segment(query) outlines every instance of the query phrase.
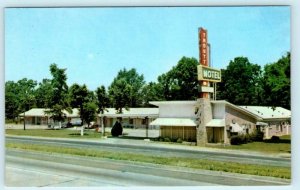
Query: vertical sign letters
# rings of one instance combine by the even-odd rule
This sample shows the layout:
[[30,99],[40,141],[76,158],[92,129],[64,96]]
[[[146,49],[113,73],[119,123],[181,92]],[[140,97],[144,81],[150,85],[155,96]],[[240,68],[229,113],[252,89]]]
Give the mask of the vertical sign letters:
[[207,54],[208,50],[207,45],[207,30],[206,30],[202,28],[200,28],[199,33],[199,38],[200,54],[200,64],[206,66],[208,66],[208,59]]

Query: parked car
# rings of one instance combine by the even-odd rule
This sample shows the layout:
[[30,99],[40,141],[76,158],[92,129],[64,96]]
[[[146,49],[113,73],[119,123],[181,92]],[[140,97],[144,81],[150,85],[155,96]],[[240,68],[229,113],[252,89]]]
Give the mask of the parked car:
[[81,121],[74,121],[70,123],[73,125],[71,126],[81,126]]
[[69,128],[73,127],[73,124],[70,122],[63,122],[62,124],[62,128]]
[[[95,122],[91,122],[88,128],[90,129],[94,129],[99,127],[99,125]],[[87,126],[86,127],[87,129]]]

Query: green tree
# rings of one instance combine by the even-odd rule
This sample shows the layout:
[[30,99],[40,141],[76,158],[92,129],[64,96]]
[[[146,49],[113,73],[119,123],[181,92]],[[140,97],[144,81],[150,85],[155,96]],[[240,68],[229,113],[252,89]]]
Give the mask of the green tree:
[[112,85],[109,88],[109,96],[111,100],[113,106],[117,111],[117,113],[123,113],[123,108],[128,109],[129,109],[132,98],[131,94],[132,90],[132,86],[126,82],[126,80],[122,78],[123,79],[114,80]]
[[162,89],[162,94],[164,95],[164,99],[169,100],[195,100],[198,96],[198,88],[197,69],[198,61],[194,58],[182,57],[179,61],[176,66],[166,73],[159,76],[158,79],[159,84]]
[[19,109],[21,112],[26,111],[27,111],[33,107],[35,106],[35,98],[34,94],[35,88],[37,84],[37,82],[31,79],[23,78],[17,82],[18,84],[19,91],[18,95],[20,99]]
[[83,121],[87,123],[89,129],[90,122],[94,121],[96,117],[97,104],[96,106],[95,102],[86,102],[83,104],[83,108],[80,112],[80,116],[81,115]]
[[15,121],[15,120],[18,116],[19,112],[19,110],[18,110],[20,106],[19,107],[20,100],[18,94],[18,84],[13,81],[7,81],[5,84],[5,118],[7,119],[11,119]]
[[[77,108],[79,109],[79,113],[84,113],[83,108],[84,110],[84,103],[87,103],[89,100],[89,92],[85,84],[81,86],[75,83],[69,89],[69,98],[70,104],[72,107],[73,108]],[[80,114],[81,121],[81,125],[83,125],[83,120],[84,122],[83,115]]]
[[[97,113],[104,114],[104,112],[109,105],[109,98],[107,92],[106,94],[106,90],[104,86],[103,85],[101,86],[96,89],[97,105]],[[103,123],[104,118],[102,117],[100,117],[100,123],[102,130],[103,137],[105,134],[105,127]]]
[[290,54],[289,51],[286,55],[281,58],[276,62],[271,64],[265,65],[264,70],[263,84],[264,96],[264,104],[270,106],[280,106],[289,109],[291,109],[291,97],[290,90],[291,92],[290,86],[291,88],[290,75]]
[[53,90],[52,86],[51,81],[50,79],[43,79],[41,83],[40,81],[38,88],[35,91],[34,95],[35,95],[36,102],[36,106],[39,108],[46,108],[50,107],[52,99]]
[[150,82],[150,83],[144,86],[142,90],[143,98],[143,106],[146,107],[153,106],[149,104],[149,101],[160,101],[165,100],[162,91],[162,86],[160,84],[152,82]]
[[27,111],[35,106],[36,99],[34,95],[35,88],[37,84],[37,82],[33,80],[25,78],[22,79],[16,82],[11,81],[7,81],[5,84],[5,115],[7,119],[11,119],[15,120],[21,112],[23,112]]
[[69,105],[68,100],[68,87],[66,81],[67,80],[66,69],[62,69],[58,68],[56,64],[51,64],[50,66],[50,70],[52,77],[51,81],[51,85],[53,90],[52,92],[51,101],[49,107],[50,109],[46,113],[50,114],[52,117],[54,121],[58,121],[61,127],[61,120],[62,122],[65,118],[65,114],[63,113],[64,109],[70,113],[73,111]]
[[217,84],[217,99],[224,99],[234,104],[241,105],[257,105],[261,104],[262,98],[262,90],[261,85],[262,73],[260,65],[250,63],[247,57],[238,57],[233,60],[231,60],[229,64],[225,70],[222,70],[222,82]]
[[139,107],[141,106],[143,101],[142,98],[142,87],[145,85],[144,76],[137,73],[136,69],[133,68],[129,70],[126,70],[125,68],[122,70],[120,70],[110,86],[109,89],[114,88],[115,85],[120,85],[119,81],[124,81],[124,84],[130,86],[129,99],[128,106],[131,107]]

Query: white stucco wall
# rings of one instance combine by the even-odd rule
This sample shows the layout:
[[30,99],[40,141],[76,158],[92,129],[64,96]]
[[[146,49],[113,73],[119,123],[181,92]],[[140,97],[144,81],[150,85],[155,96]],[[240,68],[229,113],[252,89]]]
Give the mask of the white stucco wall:
[[164,118],[196,118],[195,111],[195,105],[191,104],[162,104],[164,105],[159,105],[159,117]]
[[213,104],[213,119],[225,119],[225,104]]

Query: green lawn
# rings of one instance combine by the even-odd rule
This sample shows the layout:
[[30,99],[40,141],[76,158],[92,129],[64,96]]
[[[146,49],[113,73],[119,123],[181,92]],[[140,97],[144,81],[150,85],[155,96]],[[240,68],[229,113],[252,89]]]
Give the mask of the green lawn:
[[6,143],[6,148],[10,148],[28,150],[57,153],[76,155],[83,156],[95,157],[112,159],[119,160],[125,160],[138,162],[151,163],[165,165],[175,166],[207,170],[227,172],[256,175],[263,176],[269,176],[281,178],[290,179],[291,177],[291,167],[266,166],[250,164],[245,164],[233,162],[228,162],[216,161],[205,159],[186,158],[176,157],[151,156],[135,153],[123,153],[110,151],[106,151],[84,148],[69,148],[57,146],[49,145],[28,144],[16,143]]
[[60,130],[40,129],[29,129],[25,130],[15,129],[6,129],[6,134],[12,135],[29,136],[49,137],[64,138],[99,138],[103,135],[100,133],[94,131],[96,130],[85,130],[84,132],[84,136],[81,136],[80,134],[80,130],[60,129]]
[[238,145],[234,145],[226,146],[225,147],[221,145],[217,146],[208,146],[211,147],[225,149],[245,150],[249,150],[256,151],[274,153],[291,153],[291,139],[290,135],[285,135],[287,136],[282,136],[281,135],[280,140],[276,141],[269,140],[265,140],[262,142],[253,142],[245,144]]

